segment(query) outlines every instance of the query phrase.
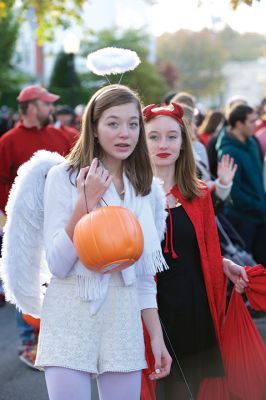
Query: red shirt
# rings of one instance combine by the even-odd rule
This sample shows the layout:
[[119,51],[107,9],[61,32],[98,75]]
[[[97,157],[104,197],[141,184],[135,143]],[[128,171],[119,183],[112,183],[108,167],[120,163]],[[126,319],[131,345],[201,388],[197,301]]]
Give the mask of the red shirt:
[[25,162],[29,160],[36,151],[41,150],[46,150],[59,153],[64,156],[67,155],[75,143],[78,137],[73,131],[55,128],[51,124],[38,130],[36,127],[28,128],[19,123],[16,127],[5,133],[0,139],[0,209],[4,212],[7,201],[8,194],[16,176],[18,168]]
[[198,140],[206,147],[207,147],[209,141],[212,136],[212,134],[207,132],[201,132],[203,133],[198,133],[197,136]]

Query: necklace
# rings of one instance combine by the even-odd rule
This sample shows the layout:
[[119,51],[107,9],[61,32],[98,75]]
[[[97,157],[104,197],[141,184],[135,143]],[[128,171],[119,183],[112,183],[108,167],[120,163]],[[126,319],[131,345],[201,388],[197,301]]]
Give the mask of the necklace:
[[178,198],[171,193],[171,191],[167,193],[166,194],[168,207],[171,208],[176,208],[181,206],[182,205],[179,201]]
[[181,204],[178,199],[176,199],[176,203],[174,207],[176,208],[181,206]]

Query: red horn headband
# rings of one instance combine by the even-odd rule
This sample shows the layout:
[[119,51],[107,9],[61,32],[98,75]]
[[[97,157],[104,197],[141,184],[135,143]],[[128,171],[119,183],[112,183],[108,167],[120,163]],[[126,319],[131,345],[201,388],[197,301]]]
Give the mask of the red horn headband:
[[172,118],[176,119],[179,124],[183,125],[183,119],[182,121],[183,114],[183,110],[181,106],[174,102],[173,102],[168,106],[162,106],[154,104],[149,105],[144,108],[143,111],[144,121],[147,122],[152,119],[159,115],[163,115],[172,117]]

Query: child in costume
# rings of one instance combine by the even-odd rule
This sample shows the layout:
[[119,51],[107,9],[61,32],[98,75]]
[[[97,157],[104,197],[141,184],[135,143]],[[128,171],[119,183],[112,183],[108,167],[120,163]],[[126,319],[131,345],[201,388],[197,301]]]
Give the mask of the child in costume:
[[174,361],[171,372],[158,386],[158,398],[170,400],[196,397],[200,384],[206,377],[218,377],[224,374],[221,352],[221,328],[224,316],[225,307],[226,275],[234,282],[238,291],[243,291],[247,284],[247,275],[243,268],[221,257],[219,243],[212,204],[208,187],[196,178],[195,163],[190,138],[183,119],[183,110],[178,104],[173,103],[168,106],[159,107],[153,104],[143,110],[148,147],[155,169],[155,175],[162,179],[167,199],[168,214],[166,235],[161,247],[170,269],[157,274],[158,308],[160,318],[165,331],[165,342]]
[[[165,346],[157,311],[156,288],[153,276],[158,271],[167,268],[160,245],[165,226],[165,197],[159,182],[153,179],[146,142],[140,103],[134,92],[122,85],[110,85],[99,90],[88,103],[83,117],[81,136],[66,160],[53,160],[50,164],[60,163],[50,168],[45,168],[42,173],[46,175],[43,210],[44,216],[43,232],[45,255],[51,277],[41,310],[41,322],[36,365],[44,368],[46,381],[50,400],[88,400],[90,396],[90,380],[93,375],[97,376],[100,398],[104,400],[140,400],[141,371],[146,365],[141,317],[142,317],[152,339],[152,348],[155,359],[154,370],[149,379],[160,379],[170,372],[171,358]],[[101,274],[88,269],[80,262],[73,241],[74,228],[82,216],[98,207],[103,207],[107,205],[120,205],[132,211],[139,221],[144,239],[144,251],[136,263],[120,272]],[[11,297],[19,304],[17,292],[13,290]],[[31,308],[20,306],[25,313]],[[8,258],[8,251],[6,246],[4,258]],[[34,315],[38,316],[37,305]]]

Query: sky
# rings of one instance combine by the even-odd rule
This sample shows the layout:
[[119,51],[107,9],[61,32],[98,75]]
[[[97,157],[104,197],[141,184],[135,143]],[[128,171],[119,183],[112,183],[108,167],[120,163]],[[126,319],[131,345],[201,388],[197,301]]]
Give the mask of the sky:
[[180,29],[188,29],[196,31],[203,29],[205,27],[217,29],[222,29],[226,23],[230,25],[233,29],[242,33],[247,32],[256,32],[266,35],[266,0],[255,1],[252,7],[242,4],[234,11],[230,5],[230,0],[202,0],[202,5],[198,7],[199,0],[158,0],[152,9],[152,31],[157,37],[165,32],[174,32]]

